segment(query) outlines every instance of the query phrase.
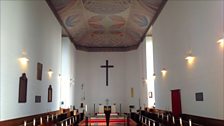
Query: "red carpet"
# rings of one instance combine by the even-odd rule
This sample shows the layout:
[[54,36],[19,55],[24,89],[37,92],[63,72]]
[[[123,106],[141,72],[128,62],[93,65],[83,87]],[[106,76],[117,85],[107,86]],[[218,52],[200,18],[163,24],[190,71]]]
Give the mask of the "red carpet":
[[[91,119],[87,121],[90,123],[102,122],[106,122],[106,120],[105,119]],[[127,120],[123,119],[110,119],[110,122],[127,122]]]
[[[88,126],[106,126],[106,121],[105,117],[91,117],[88,121]],[[110,120],[110,126],[123,126],[127,124],[127,119],[126,119],[123,117],[112,117]],[[132,126],[136,126],[136,123],[132,120],[130,120],[129,124]],[[86,124],[85,125],[85,120],[84,120],[78,124],[80,125],[78,126],[85,126]]]

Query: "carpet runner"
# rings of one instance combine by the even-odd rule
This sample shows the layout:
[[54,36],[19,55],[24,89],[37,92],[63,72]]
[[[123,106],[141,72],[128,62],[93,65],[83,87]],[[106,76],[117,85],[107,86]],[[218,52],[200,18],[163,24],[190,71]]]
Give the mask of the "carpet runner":
[[[88,125],[91,126],[106,126],[106,121],[105,117],[90,117],[92,118],[88,119]],[[110,122],[110,126],[125,126],[123,125],[127,123],[127,119],[126,119],[123,117],[111,117]],[[85,121],[84,121],[80,123],[79,126],[83,126],[85,125]]]

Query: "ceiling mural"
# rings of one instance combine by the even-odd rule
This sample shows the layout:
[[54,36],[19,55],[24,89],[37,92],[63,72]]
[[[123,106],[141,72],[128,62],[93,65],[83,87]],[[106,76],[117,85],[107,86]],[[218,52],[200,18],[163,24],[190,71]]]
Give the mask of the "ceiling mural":
[[46,0],[63,27],[63,35],[69,37],[75,45],[77,49],[89,51],[127,51],[132,49],[136,49],[141,42],[145,36],[148,30],[151,26],[157,17],[167,0]]

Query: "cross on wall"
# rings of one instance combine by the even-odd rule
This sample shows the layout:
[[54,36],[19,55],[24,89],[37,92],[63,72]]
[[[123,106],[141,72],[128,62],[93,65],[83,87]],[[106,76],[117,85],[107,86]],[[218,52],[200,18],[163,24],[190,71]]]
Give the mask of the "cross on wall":
[[106,60],[106,65],[101,65],[101,68],[106,68],[106,86],[108,86],[108,70],[109,68],[113,68],[114,66],[113,65],[109,65],[108,60]]

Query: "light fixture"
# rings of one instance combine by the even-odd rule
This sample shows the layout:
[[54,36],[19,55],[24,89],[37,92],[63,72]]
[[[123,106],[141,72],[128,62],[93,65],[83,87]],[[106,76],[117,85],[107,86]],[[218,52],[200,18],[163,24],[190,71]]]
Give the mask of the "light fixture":
[[48,73],[49,78],[51,78],[53,73],[52,69],[50,69],[49,68]]
[[144,79],[144,84],[148,84],[148,80],[146,79]]
[[223,37],[216,42],[223,48],[224,46],[224,34]]
[[[223,24],[224,21],[224,17],[222,13],[223,19],[222,24],[223,22],[222,26],[223,25],[223,35],[222,36],[217,42],[220,46],[220,47],[224,48],[224,22]],[[223,11],[221,12],[224,12],[224,0],[223,3]]]
[[189,64],[192,64],[194,61],[195,57],[193,56],[191,51],[189,51],[189,52],[185,59],[186,59]]
[[153,76],[153,80],[157,79],[156,78],[156,74],[154,72]]
[[164,67],[161,71],[163,77],[165,77],[167,73],[167,71]]
[[21,57],[20,56],[19,60],[22,65],[26,65],[27,64],[29,60],[26,56],[26,52],[25,49],[23,49]]

